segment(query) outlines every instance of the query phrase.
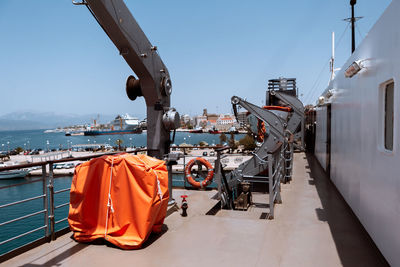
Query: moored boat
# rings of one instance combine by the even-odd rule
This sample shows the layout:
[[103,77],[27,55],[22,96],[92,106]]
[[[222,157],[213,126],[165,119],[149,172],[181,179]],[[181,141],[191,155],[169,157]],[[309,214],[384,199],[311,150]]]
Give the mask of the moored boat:
[[25,177],[28,173],[30,171],[25,169],[23,170],[15,170],[1,171],[0,174],[0,180],[7,179],[21,179]]
[[221,133],[221,132],[215,129],[209,130],[209,133],[212,134],[217,134]]
[[203,129],[201,128],[197,128],[190,130],[189,133],[203,133]]

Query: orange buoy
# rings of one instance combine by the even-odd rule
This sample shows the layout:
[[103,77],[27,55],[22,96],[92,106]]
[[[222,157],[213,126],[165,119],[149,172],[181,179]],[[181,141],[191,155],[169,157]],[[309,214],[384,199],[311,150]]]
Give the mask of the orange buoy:
[[[193,187],[198,188],[203,188],[209,185],[212,181],[214,174],[214,170],[210,162],[203,158],[197,157],[197,158],[190,160],[185,169],[185,177],[186,179]],[[207,169],[207,175],[206,177],[203,181],[199,182],[194,179],[192,175],[192,169],[195,164],[205,166]]]

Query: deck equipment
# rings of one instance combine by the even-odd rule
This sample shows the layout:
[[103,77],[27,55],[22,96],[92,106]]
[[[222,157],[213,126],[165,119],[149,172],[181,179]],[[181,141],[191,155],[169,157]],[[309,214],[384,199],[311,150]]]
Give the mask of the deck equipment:
[[[203,158],[199,157],[196,158],[191,160],[190,160],[186,166],[185,171],[185,177],[190,184],[194,187],[197,188],[204,188],[208,186],[212,181],[214,174],[214,170],[210,162]],[[196,181],[193,174],[193,168],[196,164],[197,166],[197,174],[201,173],[202,167],[203,166],[206,168],[207,172],[207,176],[201,181]]]
[[[272,219],[274,216],[274,203],[281,203],[280,186],[280,182],[287,182],[291,180],[291,175],[293,148],[293,136],[287,127],[288,123],[272,111],[255,105],[237,96],[233,96],[231,100],[236,118],[239,106],[244,108],[253,116],[264,124],[269,129],[265,132],[262,144],[253,153],[253,157],[247,161],[239,165],[239,167],[230,173],[225,175],[222,165],[218,159],[216,164],[219,165],[218,174],[223,184],[220,188],[219,192],[222,206],[229,209],[234,209],[247,210],[252,200],[250,189],[250,184],[268,184],[270,213],[267,218]],[[284,108],[285,112],[290,109]],[[289,122],[291,117],[288,117]]]

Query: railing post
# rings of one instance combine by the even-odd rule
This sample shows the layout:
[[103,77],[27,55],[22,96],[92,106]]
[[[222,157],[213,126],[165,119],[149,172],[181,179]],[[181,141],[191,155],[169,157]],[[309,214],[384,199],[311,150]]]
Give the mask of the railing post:
[[172,165],[167,164],[168,176],[168,182],[169,198],[168,205],[172,205],[175,204],[175,199],[173,197],[173,191],[172,182],[173,176],[172,171]]
[[54,207],[54,190],[53,163],[51,162],[49,162],[49,184],[48,186],[50,194],[50,213],[49,217],[50,221],[50,226],[51,240],[55,240],[55,226]]
[[185,172],[186,160],[186,154],[185,156],[186,150],[184,146],[183,149],[183,174],[184,172],[183,176],[184,175],[183,181],[184,179],[184,187],[185,189],[187,185],[186,182]]
[[290,156],[291,160],[289,166],[290,164],[290,180],[292,180],[293,170],[294,155],[293,151],[294,153],[294,147],[293,142],[290,147]]
[[214,167],[216,176],[218,192],[218,199],[221,200],[222,188],[221,180],[222,170],[220,160],[221,155],[221,151],[217,150],[217,158],[214,164]]
[[45,236],[48,237],[50,236],[49,227],[49,219],[48,200],[47,179],[46,170],[46,164],[42,165],[42,172],[43,196],[44,194],[43,202],[43,206],[45,211],[44,216],[44,224],[46,228],[45,229]]
[[268,219],[273,219],[274,217],[274,192],[273,187],[274,183],[273,170],[273,156],[272,154],[268,154],[267,158],[268,164],[268,175],[269,193],[269,203],[270,213]]
[[[173,197],[173,166],[172,168],[173,164],[170,157],[171,155],[170,147],[168,153],[166,160],[167,164],[168,178],[168,186],[169,196],[168,205],[173,205],[177,203]],[[179,157],[178,158],[179,160]]]
[[281,182],[283,178],[284,180],[285,174],[285,164],[286,166],[284,154],[285,149],[284,146],[282,146],[280,151],[278,154],[278,162],[277,167],[279,165],[280,170],[276,172],[277,177],[276,182],[277,183],[275,188],[276,192],[276,203],[280,204],[282,203],[281,194]]

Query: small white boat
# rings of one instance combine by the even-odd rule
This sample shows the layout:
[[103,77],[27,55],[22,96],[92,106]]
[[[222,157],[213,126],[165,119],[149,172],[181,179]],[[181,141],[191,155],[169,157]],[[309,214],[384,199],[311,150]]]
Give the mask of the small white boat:
[[7,179],[21,179],[23,178],[28,174],[29,170],[9,170],[7,171],[1,171],[0,174],[0,180]]

